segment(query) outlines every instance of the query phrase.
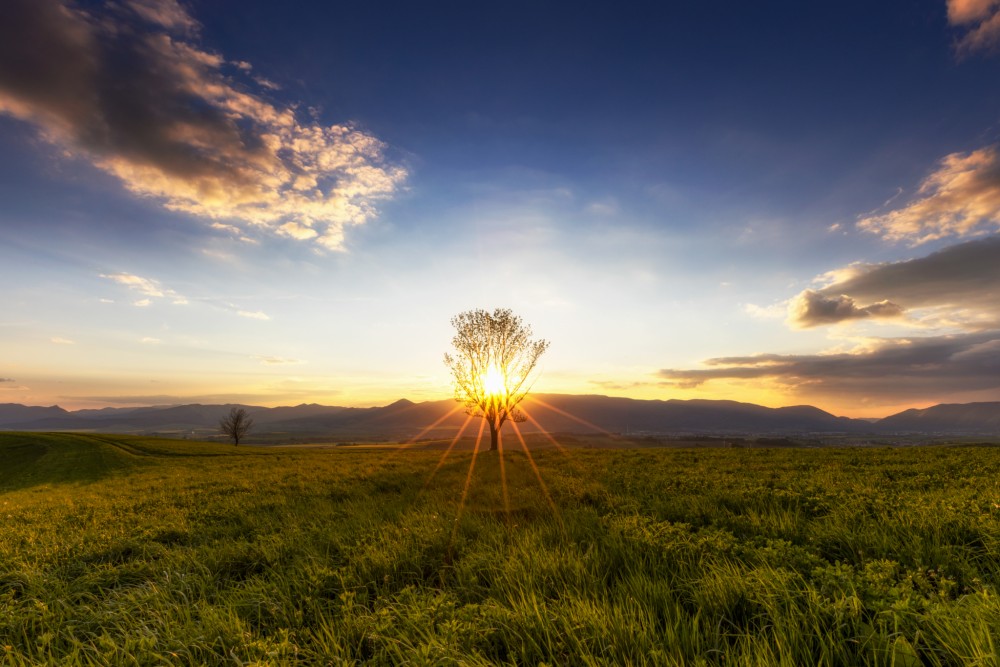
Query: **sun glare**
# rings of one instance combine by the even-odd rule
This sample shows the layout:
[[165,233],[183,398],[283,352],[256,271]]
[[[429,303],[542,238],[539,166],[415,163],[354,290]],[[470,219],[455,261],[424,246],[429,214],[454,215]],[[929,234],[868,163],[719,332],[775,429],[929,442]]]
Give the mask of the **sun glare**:
[[506,392],[506,382],[503,374],[494,364],[490,364],[485,373],[482,374],[482,383],[484,392],[488,395],[495,396],[503,396]]

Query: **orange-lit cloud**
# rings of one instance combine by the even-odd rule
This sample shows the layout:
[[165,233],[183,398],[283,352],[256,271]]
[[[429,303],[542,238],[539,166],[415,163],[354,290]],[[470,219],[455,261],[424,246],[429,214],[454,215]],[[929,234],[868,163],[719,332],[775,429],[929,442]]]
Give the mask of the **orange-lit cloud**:
[[1000,43],[1000,0],[948,0],[948,19],[952,25],[964,27],[966,31],[957,44],[960,53],[967,53],[973,51],[995,49]]
[[944,158],[936,171],[926,178],[920,186],[917,198],[903,207],[884,214],[865,217],[857,225],[863,230],[877,234],[889,240],[907,242],[915,245],[950,236],[965,237],[979,235],[1000,229],[1000,150],[994,145],[967,153],[954,153]]
[[407,175],[405,169],[386,160],[384,143],[352,124],[325,125],[300,119],[295,108],[276,105],[254,90],[253,80],[245,76],[249,67],[235,66],[197,44],[198,23],[174,0],[124,0],[87,13],[60,0],[9,0],[0,34],[6,53],[0,60],[0,111],[37,125],[46,140],[116,176],[134,194],[156,198],[167,208],[247,230],[265,230],[312,242],[325,249],[342,250],[345,227],[363,224],[377,214],[376,203],[395,193]]

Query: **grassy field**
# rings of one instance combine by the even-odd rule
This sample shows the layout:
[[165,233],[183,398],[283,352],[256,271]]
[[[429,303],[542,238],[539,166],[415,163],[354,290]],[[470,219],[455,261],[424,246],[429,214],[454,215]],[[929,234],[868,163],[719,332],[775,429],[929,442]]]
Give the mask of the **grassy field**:
[[0,665],[340,664],[933,665],[997,665],[1000,624],[1000,448],[979,447],[812,449],[677,449],[538,451],[532,455],[453,452],[443,463],[440,451],[263,449],[117,436],[0,434]]

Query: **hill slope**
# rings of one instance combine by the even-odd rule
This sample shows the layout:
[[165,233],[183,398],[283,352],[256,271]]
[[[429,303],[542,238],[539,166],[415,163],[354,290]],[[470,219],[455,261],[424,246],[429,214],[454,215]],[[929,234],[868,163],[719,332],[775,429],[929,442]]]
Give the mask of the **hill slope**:
[[61,433],[0,433],[0,492],[46,484],[65,484],[88,483],[119,473],[126,473],[149,465],[163,459],[192,456],[252,455],[255,451],[218,444],[197,443],[126,436]]
[[945,433],[1000,434],[1000,402],[983,402],[964,404],[942,404],[923,409],[910,409],[878,421],[876,425],[880,430],[888,432]]

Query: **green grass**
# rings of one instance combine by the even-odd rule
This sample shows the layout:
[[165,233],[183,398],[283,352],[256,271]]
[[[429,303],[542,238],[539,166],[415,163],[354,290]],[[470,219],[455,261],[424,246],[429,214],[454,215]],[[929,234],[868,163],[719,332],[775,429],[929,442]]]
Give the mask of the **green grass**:
[[963,447],[868,449],[573,450],[568,456],[553,450],[534,453],[546,491],[523,453],[504,454],[509,500],[505,509],[499,457],[480,452],[462,505],[472,453],[453,453],[432,478],[442,452],[333,449],[262,449],[117,436],[0,433],[0,665],[394,664],[907,665],[996,665],[1000,627],[1000,449]]

